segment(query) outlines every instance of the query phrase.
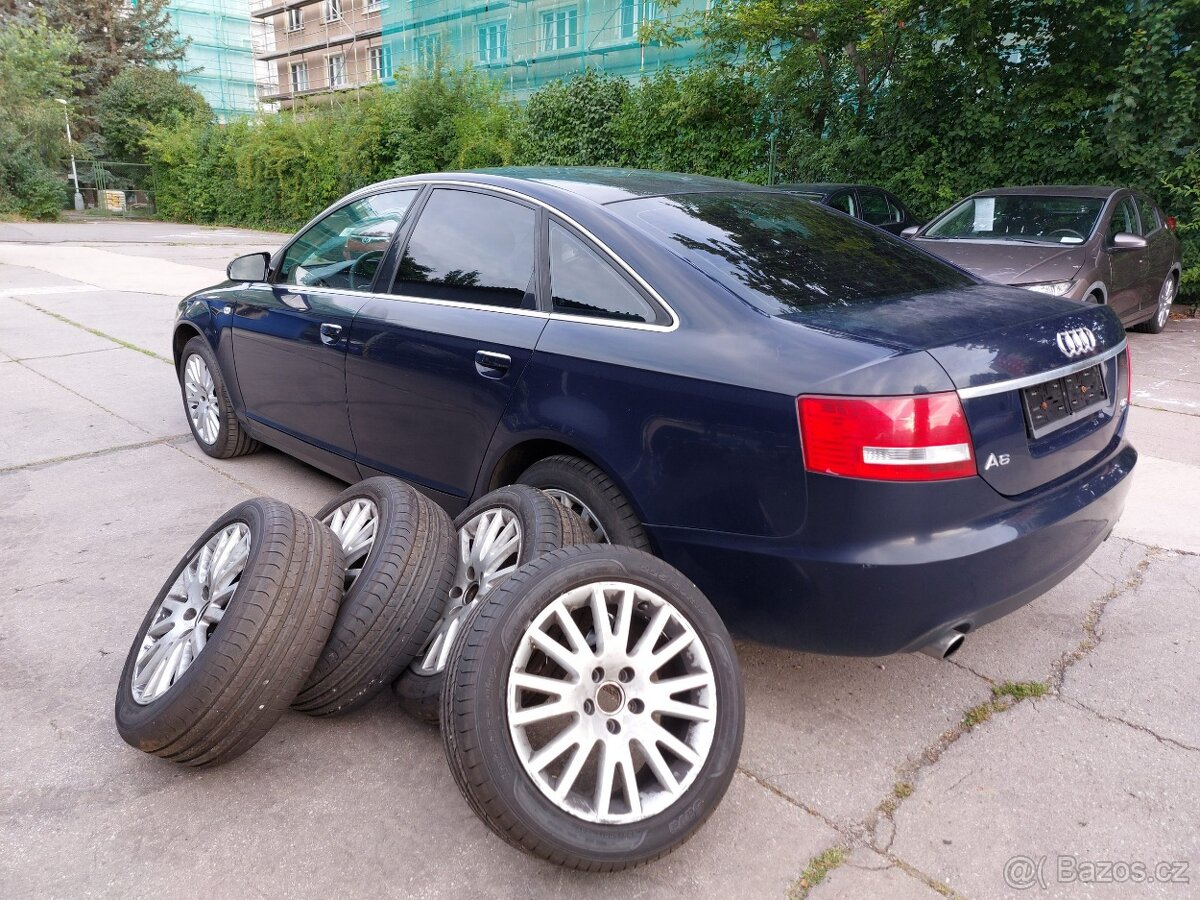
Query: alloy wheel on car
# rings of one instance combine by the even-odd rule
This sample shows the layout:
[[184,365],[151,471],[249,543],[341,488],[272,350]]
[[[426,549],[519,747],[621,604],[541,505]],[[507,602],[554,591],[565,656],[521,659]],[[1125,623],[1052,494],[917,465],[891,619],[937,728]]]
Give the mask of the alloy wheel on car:
[[1164,282],[1160,292],[1158,303],[1158,308],[1156,314],[1158,326],[1160,329],[1166,325],[1174,299],[1175,291],[1175,279],[1169,276]]
[[221,410],[217,396],[215,382],[205,360],[197,352],[188,357],[185,363],[183,380],[186,403],[191,424],[202,441],[210,445],[216,442],[219,434]]

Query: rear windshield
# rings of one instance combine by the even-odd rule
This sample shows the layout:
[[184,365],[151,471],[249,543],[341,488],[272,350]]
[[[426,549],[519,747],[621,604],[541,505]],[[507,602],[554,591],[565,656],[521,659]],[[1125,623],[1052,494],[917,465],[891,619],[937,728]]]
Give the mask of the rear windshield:
[[971,278],[892,236],[790,194],[750,192],[693,194],[634,200],[611,204],[608,209],[660,235],[730,290],[770,314],[782,314],[814,305],[841,304],[961,287],[975,283]]

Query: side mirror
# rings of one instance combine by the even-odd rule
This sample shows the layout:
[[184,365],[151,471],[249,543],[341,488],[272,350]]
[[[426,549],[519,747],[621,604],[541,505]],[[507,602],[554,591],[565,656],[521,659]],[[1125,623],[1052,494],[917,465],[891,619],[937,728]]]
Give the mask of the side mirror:
[[1109,246],[1113,251],[1146,249],[1147,243],[1145,238],[1128,232],[1118,232],[1111,240]]
[[266,282],[270,259],[270,254],[263,252],[244,255],[236,258],[228,264],[226,272],[229,280],[241,282]]
[[910,226],[905,228],[901,232],[901,236],[908,238],[913,238],[919,231],[921,226]]

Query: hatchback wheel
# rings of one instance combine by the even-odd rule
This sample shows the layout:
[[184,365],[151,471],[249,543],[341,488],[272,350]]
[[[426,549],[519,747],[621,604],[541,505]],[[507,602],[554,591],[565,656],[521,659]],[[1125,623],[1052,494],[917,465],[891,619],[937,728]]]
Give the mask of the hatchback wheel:
[[1173,272],[1167,276],[1160,289],[1154,314],[1148,320],[1135,326],[1137,330],[1152,334],[1158,334],[1164,329],[1169,319],[1170,311],[1176,295],[1176,280]]
[[745,714],[741,677],[730,638],[714,609],[693,584],[663,561],[634,549],[593,544],[567,548],[530,562],[480,602],[451,658],[443,697],[442,736],[452,773],[475,812],[502,838],[525,851],[568,867],[599,871],[624,869],[658,858],[686,841],[719,804],[736,770]]
[[214,356],[205,340],[198,336],[188,341],[181,355],[179,377],[185,411],[194,439],[205,453],[216,458],[230,458],[247,454],[259,449],[260,444],[248,435],[237,418]]
[[539,488],[578,514],[590,528],[598,541],[619,544],[649,551],[650,542],[629,501],[606,474],[590,462],[570,455],[557,455],[539,461],[524,472],[517,481]]
[[195,766],[213,765],[234,758],[257,742],[290,704],[316,662],[334,624],[344,576],[343,553],[327,526],[277,500],[258,498],[234,507],[208,528],[171,573],[139,629],[125,662],[116,697],[116,724],[123,739],[136,748],[173,761]]
[[375,477],[357,483],[332,500],[317,515],[341,542],[347,565],[344,595],[332,633],[313,672],[292,707],[312,715],[344,714],[366,703],[395,680],[421,649],[443,613],[455,572],[455,531],[447,513],[407,483],[388,477]]
[[592,539],[589,531],[577,515],[539,490],[523,485],[513,485],[491,492],[463,511],[453,522],[458,531],[458,558],[446,608],[423,648],[394,685],[395,693],[405,711],[432,724],[438,721],[445,666],[465,622],[479,600],[504,581],[518,567],[546,553]]

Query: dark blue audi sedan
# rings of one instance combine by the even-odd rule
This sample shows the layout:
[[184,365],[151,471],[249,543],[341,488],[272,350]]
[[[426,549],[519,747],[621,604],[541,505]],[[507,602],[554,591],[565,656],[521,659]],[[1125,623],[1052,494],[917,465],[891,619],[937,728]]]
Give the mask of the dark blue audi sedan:
[[736,632],[805,651],[868,655],[923,649],[944,657],[967,633],[1031,600],[1071,573],[1109,535],[1122,510],[1137,454],[1125,438],[1131,375],[1124,330],[1110,309],[983,282],[899,239],[789,193],[729,181],[652,172],[568,168],[513,169],[402,178],[362,189],[328,208],[274,255],[254,254],[231,262],[228,280],[181,302],[173,351],[196,441],[212,456],[235,456],[265,442],[348,481],[384,472],[411,481],[453,513],[499,485],[523,481],[542,488],[579,511],[602,538],[651,549],[695,580]]

